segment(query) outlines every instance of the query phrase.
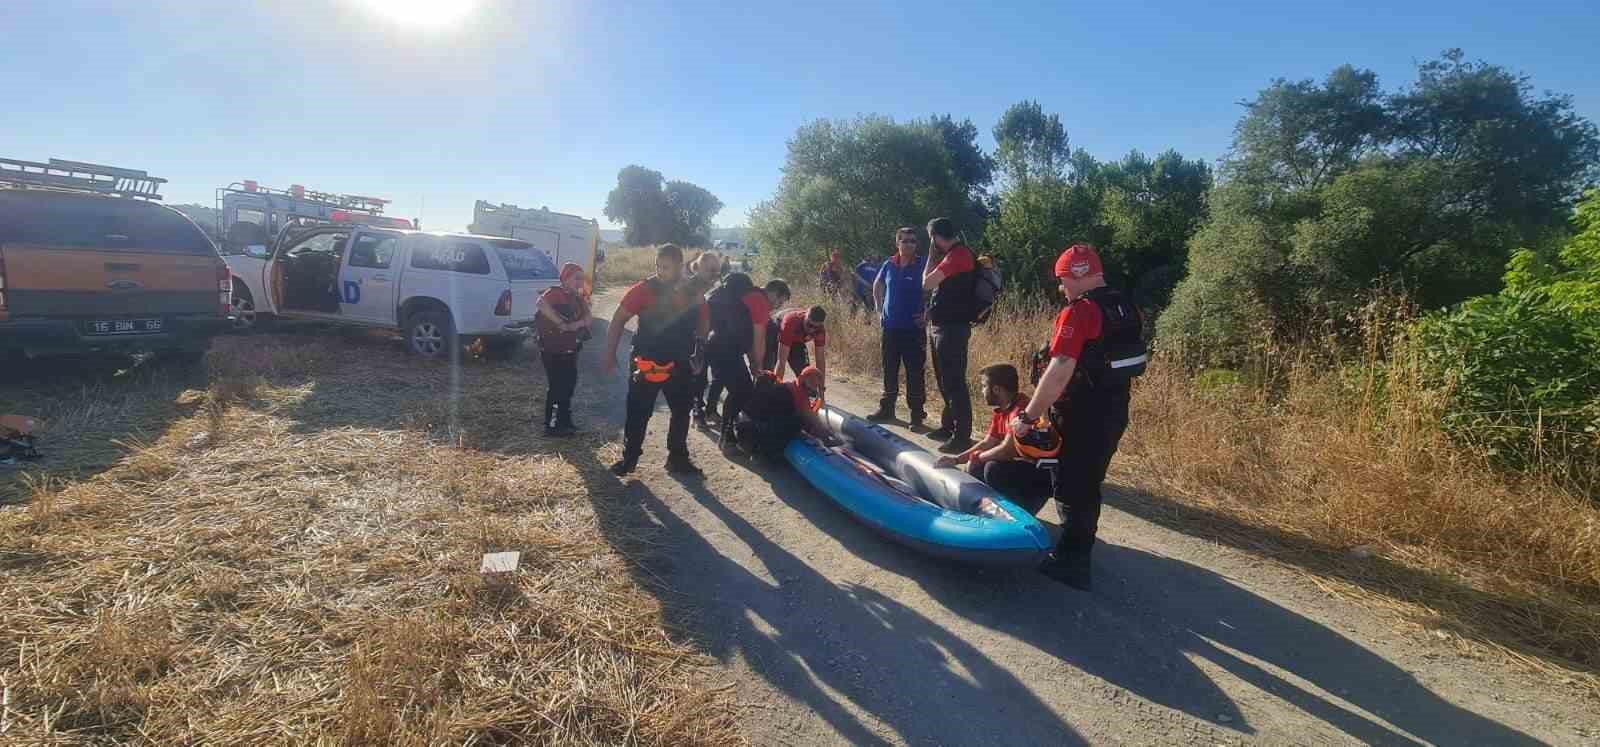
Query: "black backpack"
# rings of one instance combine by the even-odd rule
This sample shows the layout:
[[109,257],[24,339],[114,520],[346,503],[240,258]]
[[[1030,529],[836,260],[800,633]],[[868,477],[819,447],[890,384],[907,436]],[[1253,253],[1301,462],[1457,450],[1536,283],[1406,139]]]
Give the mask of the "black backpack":
[[749,350],[753,343],[753,330],[754,320],[750,319],[749,311],[743,302],[744,297],[755,289],[754,283],[745,272],[733,272],[726,276],[711,292],[707,299],[711,324],[710,346],[717,349]]

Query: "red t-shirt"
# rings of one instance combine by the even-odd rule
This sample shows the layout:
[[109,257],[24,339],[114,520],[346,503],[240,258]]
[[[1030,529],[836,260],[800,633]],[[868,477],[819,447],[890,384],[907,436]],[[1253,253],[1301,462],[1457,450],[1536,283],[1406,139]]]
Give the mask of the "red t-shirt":
[[1007,407],[993,409],[992,419],[987,434],[990,437],[1003,440],[1010,432],[1010,423],[1013,417],[1027,406],[1029,400],[1019,393]]
[[969,247],[963,244],[957,244],[951,248],[935,269],[943,273],[946,279],[961,273],[973,271],[975,267],[975,258]]
[[1064,308],[1056,320],[1048,354],[1051,358],[1064,356],[1077,361],[1087,343],[1100,337],[1102,333],[1102,314],[1097,304],[1086,298],[1081,298]]
[[813,335],[807,330],[806,323],[807,309],[796,309],[782,313],[780,319],[779,344],[791,347],[813,341],[816,348],[824,348],[826,344],[826,329],[820,330]]
[[[658,300],[655,293],[646,281],[640,281],[629,288],[619,302],[619,307],[633,315],[637,315],[653,306]],[[703,299],[691,299],[696,303],[699,317],[699,325],[709,325],[709,308]]]
[[742,301],[748,310],[753,324],[758,325],[764,325],[770,316],[771,312],[770,303],[764,291],[757,289],[748,293],[743,297]]
[[785,387],[789,392],[797,412],[803,412],[810,409],[810,396],[802,384],[797,379],[782,383],[781,386]]

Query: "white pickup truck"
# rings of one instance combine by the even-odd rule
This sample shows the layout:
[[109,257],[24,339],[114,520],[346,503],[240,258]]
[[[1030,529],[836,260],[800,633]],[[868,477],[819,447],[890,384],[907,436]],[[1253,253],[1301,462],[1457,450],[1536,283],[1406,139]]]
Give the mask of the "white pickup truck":
[[262,314],[398,330],[410,351],[426,359],[449,354],[467,340],[483,338],[490,354],[510,355],[531,332],[538,295],[559,281],[553,260],[526,241],[469,234],[431,233],[365,225],[335,224],[283,229],[272,246],[252,245],[224,258],[233,276],[236,325],[244,331],[254,327]]

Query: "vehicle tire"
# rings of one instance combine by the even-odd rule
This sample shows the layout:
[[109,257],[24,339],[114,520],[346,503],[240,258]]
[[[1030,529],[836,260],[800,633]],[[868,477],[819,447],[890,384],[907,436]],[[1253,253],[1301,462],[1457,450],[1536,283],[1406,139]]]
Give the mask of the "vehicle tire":
[[235,281],[233,285],[232,302],[232,312],[234,317],[232,327],[234,332],[243,334],[255,331],[263,320],[262,315],[258,313],[253,302],[253,298],[248,289],[243,283]]
[[452,353],[461,347],[450,315],[446,312],[430,310],[415,313],[409,317],[404,328],[404,339],[408,351],[425,359],[436,359],[442,357],[452,357]]
[[508,338],[493,338],[486,340],[486,349],[485,353],[488,358],[501,361],[514,359],[521,351],[526,338],[518,337],[510,337]]

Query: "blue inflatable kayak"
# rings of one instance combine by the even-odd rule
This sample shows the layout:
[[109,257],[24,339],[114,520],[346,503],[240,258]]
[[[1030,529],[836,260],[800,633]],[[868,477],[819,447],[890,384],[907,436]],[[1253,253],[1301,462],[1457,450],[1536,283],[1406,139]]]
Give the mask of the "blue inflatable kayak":
[[805,435],[787,445],[784,455],[806,480],[857,518],[889,538],[924,553],[974,563],[997,565],[1034,565],[1042,560],[1053,544],[1043,525],[1032,515],[958,468],[936,468],[933,455],[882,427],[829,406],[818,414],[847,446],[830,448]]

